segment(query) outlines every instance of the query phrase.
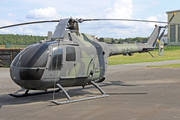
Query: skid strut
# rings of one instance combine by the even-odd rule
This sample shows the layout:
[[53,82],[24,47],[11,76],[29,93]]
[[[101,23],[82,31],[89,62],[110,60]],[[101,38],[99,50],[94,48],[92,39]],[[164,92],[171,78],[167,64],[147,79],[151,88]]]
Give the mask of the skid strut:
[[66,101],[61,102],[53,100],[52,102],[58,105],[66,104],[76,102],[88,100],[100,98],[106,97],[110,96],[104,92],[99,86],[92,81],[91,80],[91,84],[99,90],[102,94],[103,95],[91,97],[79,99],[72,100],[70,96],[69,95],[65,90],[60,84],[56,84],[57,87],[62,90],[65,95],[66,96],[68,100]]

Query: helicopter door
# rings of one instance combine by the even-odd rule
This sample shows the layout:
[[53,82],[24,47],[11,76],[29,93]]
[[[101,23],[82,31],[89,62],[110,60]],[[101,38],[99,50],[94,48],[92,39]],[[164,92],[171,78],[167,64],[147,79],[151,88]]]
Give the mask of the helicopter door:
[[69,46],[65,46],[65,48],[64,55],[65,55],[63,59],[64,59],[63,64],[62,72],[65,73],[62,75],[65,75],[63,78],[75,79],[77,75],[76,67],[77,55],[77,49],[80,47],[76,46],[72,46],[68,45]]

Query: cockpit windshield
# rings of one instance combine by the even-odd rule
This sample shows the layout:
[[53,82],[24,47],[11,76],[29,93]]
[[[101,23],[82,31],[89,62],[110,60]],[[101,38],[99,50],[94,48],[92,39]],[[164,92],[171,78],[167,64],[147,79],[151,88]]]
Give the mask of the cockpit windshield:
[[[33,46],[19,54],[14,62],[18,61],[19,59],[19,63],[17,64],[16,65],[20,67],[45,67],[46,65],[49,53],[48,44],[44,43],[45,44],[37,44]],[[14,65],[13,62],[12,64]]]

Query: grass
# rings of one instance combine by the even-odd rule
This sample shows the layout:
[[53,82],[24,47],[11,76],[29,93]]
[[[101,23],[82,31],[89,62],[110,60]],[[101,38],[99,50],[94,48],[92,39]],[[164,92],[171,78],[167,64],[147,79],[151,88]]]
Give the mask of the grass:
[[9,68],[11,66],[9,65],[4,65],[0,66],[0,68]]
[[138,63],[149,62],[162,61],[171,60],[175,60],[180,59],[180,50],[166,50],[168,51],[164,51],[164,56],[160,56],[158,55],[158,51],[154,51],[150,52],[155,56],[158,56],[154,58],[148,53],[136,53],[132,56],[124,56],[122,55],[112,56],[108,58],[108,63],[109,61],[108,65],[112,65],[127,64]]
[[163,65],[151,66],[147,66],[150,67],[168,67],[179,68],[180,67],[180,63],[178,64],[173,64],[167,65]]
[[5,47],[5,45],[0,45],[0,49],[4,49]]

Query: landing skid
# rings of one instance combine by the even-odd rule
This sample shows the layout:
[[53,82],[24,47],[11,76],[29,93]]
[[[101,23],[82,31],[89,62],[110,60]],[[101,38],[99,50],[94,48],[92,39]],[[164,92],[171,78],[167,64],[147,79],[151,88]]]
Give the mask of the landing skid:
[[102,94],[103,95],[98,96],[85,98],[72,100],[70,96],[69,95],[65,90],[60,84],[56,84],[57,87],[62,90],[65,95],[66,96],[68,100],[66,101],[61,102],[57,101],[55,101],[53,100],[52,102],[58,105],[66,104],[71,103],[83,101],[88,100],[100,98],[106,97],[110,96],[104,92],[99,86],[92,81],[91,84],[99,90]]
[[[60,91],[60,89],[54,90],[50,90],[46,92],[41,92],[27,93],[30,91],[27,89],[22,89],[12,94],[9,94],[9,95],[17,98],[20,97],[24,97],[36,95],[45,94],[49,93],[58,92]],[[19,94],[17,93],[22,91],[26,91],[25,92],[24,94]]]

